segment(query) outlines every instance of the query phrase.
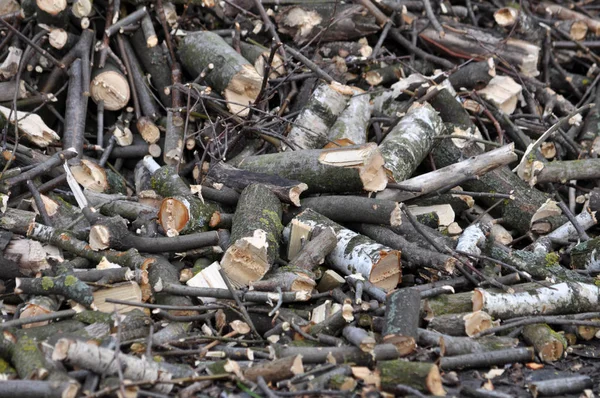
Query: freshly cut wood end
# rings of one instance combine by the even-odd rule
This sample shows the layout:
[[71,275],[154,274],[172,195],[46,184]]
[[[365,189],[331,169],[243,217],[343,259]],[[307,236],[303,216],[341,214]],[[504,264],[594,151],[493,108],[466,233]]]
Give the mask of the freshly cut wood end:
[[90,0],[78,0],[73,3],[72,7],[72,11],[74,15],[78,18],[88,17],[91,13],[92,9],[92,1]]
[[282,10],[275,18],[277,23],[278,29],[281,33],[293,35],[296,40],[302,40],[310,35],[314,27],[318,26],[322,22],[322,18],[317,12],[310,10],[306,10],[299,6],[294,6]]
[[43,148],[48,146],[50,144],[59,141],[60,137],[56,132],[46,125],[42,118],[36,114],[18,111],[17,112],[13,112],[8,108],[0,106],[0,111],[7,120],[11,114],[11,118],[10,121],[12,125],[17,120],[18,129],[22,132],[25,138],[36,145]]
[[363,145],[324,150],[319,156],[320,163],[338,167],[357,168],[365,191],[374,192],[382,191],[387,186],[387,176],[383,166],[385,162],[375,143],[369,143]]
[[85,188],[95,192],[103,193],[109,186],[105,170],[94,162],[84,159],[82,159],[79,164],[69,167],[76,181]]
[[588,31],[588,27],[585,22],[579,21],[574,21],[571,25],[569,33],[570,36],[573,40],[580,41],[585,39],[587,35]]
[[[53,312],[52,309],[42,305],[35,304],[30,302],[22,309],[18,317],[24,319],[40,315],[44,315]],[[42,322],[37,322],[21,326],[24,329],[33,328],[47,325],[50,321],[40,321]]]
[[521,95],[522,86],[517,83],[509,76],[495,76],[484,89],[479,90],[479,94],[496,105],[505,113],[510,115],[515,111],[518,101]]
[[36,0],[36,3],[39,9],[51,15],[55,16],[67,8],[67,0]]
[[558,216],[562,214],[562,210],[558,207],[557,202],[550,199],[548,199],[534,214],[531,219],[530,224],[531,225],[542,220],[546,219],[550,217]]
[[130,97],[130,88],[126,77],[115,71],[106,71],[97,75],[90,83],[90,95],[96,104],[100,101],[104,101],[105,109],[112,111],[119,110],[125,107],[129,101]]
[[425,384],[429,392],[436,396],[445,396],[446,394],[442,384],[442,381],[438,366],[433,364],[431,370],[426,378]]
[[291,222],[290,233],[287,256],[290,260],[294,258],[300,251],[305,243],[309,239],[312,229],[310,225],[302,222],[294,218]]
[[184,229],[190,219],[189,203],[186,199],[169,197],[162,200],[158,213],[158,222],[167,233],[178,233]]
[[505,7],[498,10],[494,13],[494,18],[497,24],[503,27],[506,27],[514,25],[518,21],[519,11],[512,7]]
[[374,349],[376,345],[376,340],[372,337],[369,336],[362,341],[361,342],[359,346],[360,350],[368,353],[373,352]]
[[481,311],[477,311],[472,313],[471,313],[464,316],[463,319],[465,322],[465,328],[467,336],[471,337],[476,334],[488,329],[494,326],[493,320],[491,316],[485,312]]
[[52,355],[52,360],[57,361],[61,361],[66,359],[68,355],[69,348],[73,342],[73,340],[65,338],[60,338],[56,343]]
[[128,146],[132,144],[133,142],[133,134],[129,128],[127,127],[122,128],[118,127],[116,127],[113,131],[113,136],[115,137],[116,141],[119,146]]
[[251,64],[242,65],[242,66],[239,72],[233,77],[231,79],[229,84],[224,91],[223,95],[227,101],[227,105],[230,111],[233,113],[243,117],[248,115],[249,111],[248,105],[252,103],[257,99],[263,80],[261,76]]
[[472,300],[473,306],[473,312],[480,311],[484,308],[485,302],[485,295],[484,291],[481,290],[476,288],[473,292]]
[[380,73],[379,71],[375,70],[373,71],[369,71],[364,73],[363,75],[363,79],[371,86],[376,86],[382,83],[383,81],[383,77]]
[[300,196],[302,193],[308,189],[308,185],[304,183],[301,183],[296,186],[292,187],[289,192],[289,197],[292,203],[297,207],[301,207],[300,200]]
[[302,355],[297,355],[294,359],[292,363],[292,365],[290,369],[293,374],[296,375],[303,374],[304,370],[302,358],[303,358]]
[[109,248],[110,238],[110,233],[107,227],[100,225],[96,225],[91,228],[89,235],[89,241],[91,249],[95,251],[103,250]]
[[522,40],[516,39],[508,39],[505,44],[509,47],[513,46],[520,49],[523,53],[527,55],[522,58],[522,62],[518,65],[521,73],[528,77],[535,77],[539,75],[538,65],[540,56],[541,48],[538,46]]
[[401,281],[400,251],[394,250],[390,250],[388,251],[381,251],[380,256],[380,260],[374,265],[370,275],[369,276],[369,281],[378,287],[386,291],[389,291],[395,288]]
[[316,282],[311,278],[305,275],[299,275],[297,279],[291,284],[290,289],[291,291],[295,292],[306,291],[310,292],[311,291],[315,288],[316,284]]
[[551,339],[543,344],[543,347],[539,350],[538,354],[542,362],[554,362],[562,358],[564,351],[564,346],[560,340],[556,339]]
[[142,137],[147,143],[152,144],[156,143],[160,138],[160,131],[154,122],[148,117],[143,116],[139,118],[136,123],[136,128],[137,126],[138,131]]
[[152,48],[156,46],[158,43],[158,38],[156,35],[152,35],[146,38],[146,44],[148,48]]
[[[40,196],[44,205],[44,207],[47,213],[50,217],[56,215],[59,206],[57,202],[46,196],[47,195],[40,194]],[[39,210],[36,203],[34,202],[32,203],[34,211],[38,214],[39,214]]]
[[[277,78],[286,74],[284,62],[281,56],[275,53],[271,66],[269,77],[271,79]],[[268,60],[270,54],[268,50],[255,60],[254,66],[256,70],[261,77],[264,77],[265,65],[265,60]]]
[[383,341],[382,342],[387,344],[391,344],[395,346],[400,356],[403,357],[412,353],[415,351],[417,346],[416,341],[413,337],[400,335],[388,335],[383,337]]
[[246,287],[252,282],[256,281],[262,278],[269,269],[269,264],[267,260],[267,237],[265,231],[259,229],[254,231],[254,236],[239,239],[230,246],[225,253],[221,262],[221,266],[235,287]]
[[339,93],[346,96],[351,96],[355,94],[355,92],[356,88],[339,83],[335,81],[333,81],[329,86],[330,88]]
[[394,227],[399,226],[402,224],[402,212],[400,207],[400,203],[396,203],[395,207],[390,216],[390,225]]

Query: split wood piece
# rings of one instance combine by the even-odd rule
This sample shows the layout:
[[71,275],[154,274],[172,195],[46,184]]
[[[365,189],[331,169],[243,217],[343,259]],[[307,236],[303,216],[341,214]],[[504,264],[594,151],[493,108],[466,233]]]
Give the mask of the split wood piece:
[[77,182],[85,188],[96,192],[109,194],[116,193],[126,194],[126,187],[124,179],[113,171],[112,170],[103,168],[91,160],[81,159],[78,164],[70,166],[70,169]]
[[165,137],[165,142],[163,148],[163,160],[165,164],[178,167],[183,159],[184,139],[184,134],[185,130],[184,125],[184,120],[182,117],[180,112],[174,112],[169,110],[167,113]]
[[253,66],[243,56],[239,54],[219,36],[212,32],[205,31],[201,32],[190,32],[185,36],[178,49],[178,53],[184,68],[193,76],[198,76],[210,64],[214,64],[214,69],[205,77],[205,81],[215,90],[222,93],[227,102],[228,107],[231,112],[240,116],[247,116],[249,112],[249,104],[254,103],[259,94],[263,79]]
[[376,368],[379,373],[380,377],[381,388],[385,391],[392,392],[396,392],[396,386],[400,384],[408,386],[422,392],[436,396],[445,396],[446,394],[442,384],[442,380],[438,366],[432,363],[418,362],[410,362],[399,359],[387,361],[378,361]]
[[352,146],[333,149],[311,150],[304,150],[248,157],[238,166],[242,169],[272,175],[278,175],[284,178],[300,181],[307,184],[309,193],[326,193],[359,192],[363,191],[376,192],[383,190],[387,184],[387,177],[383,168],[384,161],[375,143],[369,143],[361,146]]
[[486,86],[493,77],[496,76],[496,72],[495,63],[493,58],[489,58],[485,60],[477,62],[472,62],[466,65],[461,66],[458,70],[450,74],[448,79],[456,91],[467,90],[480,89]]
[[96,251],[110,248],[118,250],[126,250],[131,248],[135,248],[142,252],[155,253],[174,251],[180,252],[210,246],[217,246],[220,242],[219,232],[211,231],[189,234],[184,236],[170,237],[158,237],[152,238],[133,235],[128,229],[126,220],[118,215],[113,217],[101,217],[95,222],[90,231],[89,236],[89,240],[91,249]]
[[521,333],[526,342],[530,345],[534,347],[535,351],[542,362],[554,362],[560,360],[566,352],[567,342],[564,336],[554,331],[551,327],[546,324],[525,325]]
[[362,234],[384,245],[392,248],[401,251],[402,255],[403,266],[409,269],[418,269],[422,267],[437,269],[449,274],[453,274],[458,260],[451,256],[424,248],[418,244],[408,241],[402,236],[387,228],[381,226],[370,224],[355,224],[350,227],[357,232]]
[[[221,268],[219,263],[215,261],[210,265],[202,270],[185,282],[187,286],[196,287],[227,289],[227,285],[223,279],[219,271]],[[217,298],[207,297],[197,297],[204,303],[216,302]]]
[[594,285],[577,282],[567,282],[554,285],[511,294],[507,293],[494,293],[477,287],[473,293],[473,311],[483,310],[495,318],[506,319],[517,317],[543,314],[548,315],[555,315],[594,311],[598,308],[600,288]]
[[[303,4],[283,8],[275,15],[278,31],[293,37],[295,43],[302,45],[317,37],[324,42],[356,39],[370,35],[380,30],[380,26],[376,23],[376,19],[367,12],[363,6],[351,4],[344,4],[335,6],[331,4]],[[337,20],[336,29],[327,29],[329,21]]]
[[120,285],[98,290],[93,293],[95,305],[100,312],[111,313],[115,312],[120,314],[124,314],[140,308],[132,305],[114,304],[105,301],[108,299],[113,299],[125,301],[132,303],[142,303],[142,292],[139,285],[132,281]]
[[440,315],[429,320],[428,328],[436,331],[440,333],[452,336],[471,336],[488,329],[494,326],[494,323],[490,315],[482,311],[475,311],[475,312],[451,314]]
[[487,86],[477,92],[481,97],[495,105],[499,110],[508,115],[513,114],[517,106],[519,100],[522,96],[522,86],[518,84],[509,76],[495,76],[488,84]]
[[416,289],[404,288],[396,291],[388,296],[386,300],[385,323],[381,334],[383,342],[394,344],[403,355],[407,355],[416,349],[416,343],[418,335],[418,330],[420,314],[419,312],[421,299],[420,294]]
[[[346,281],[346,279],[333,270],[326,270],[321,277],[317,286],[317,290],[319,293],[328,292],[342,286]],[[335,240],[336,245],[338,240]]]
[[423,329],[418,329],[418,344],[421,346],[431,346],[440,347],[440,354],[443,356],[454,356],[475,353],[494,351],[515,348],[519,343],[519,339],[507,337],[493,336],[487,336],[475,339],[469,337],[451,336],[437,332]]
[[[277,293],[250,291],[244,293],[240,291],[235,291],[241,301],[255,302],[260,303],[272,303],[280,301],[283,303],[287,303],[308,301],[311,294],[305,291],[293,292],[284,292],[281,296]],[[187,296],[210,297],[218,299],[230,300],[234,298],[232,293],[227,289],[194,287],[182,286],[178,283],[167,283],[162,286],[162,291],[169,294]]]
[[304,368],[301,354],[297,355],[274,360],[263,363],[256,363],[252,366],[244,370],[243,374],[245,378],[252,381],[256,381],[259,377],[263,377],[266,382],[275,382],[291,378],[300,374],[304,374]]
[[[536,212],[548,199],[547,195],[536,189],[530,187],[509,169],[505,166],[490,171],[476,180],[466,181],[460,184],[466,190],[478,192],[502,192],[506,193],[513,192],[518,193],[513,200],[504,200],[496,207],[502,215],[503,223],[523,234],[527,233],[531,230],[538,233],[547,233],[561,225],[566,221],[565,217],[558,216],[535,221],[532,226],[531,220]],[[475,156],[481,154],[481,149],[475,144],[464,145],[464,142],[459,143],[452,139],[442,141],[432,152],[437,167],[444,167],[456,163],[466,156]],[[480,200],[487,206],[493,206],[498,200],[492,197],[484,197]]]
[[500,350],[486,352],[461,355],[450,357],[446,356],[440,360],[440,369],[446,371],[462,369],[479,368],[501,366],[509,363],[526,362],[530,362],[534,361],[535,355],[533,348],[516,348],[512,349]]
[[334,363],[338,365],[347,364],[354,364],[360,366],[365,366],[372,365],[376,361],[380,361],[391,360],[399,358],[400,354],[393,344],[379,344],[374,349],[372,353],[365,353],[358,348],[349,346],[335,347],[301,347],[275,345],[274,349],[277,358],[285,358],[285,357],[301,355],[303,364],[315,364]]
[[[317,266],[322,264],[327,256],[334,250],[337,245],[337,240],[335,232],[330,226],[326,228],[318,229],[313,230],[309,241],[304,243],[304,244],[298,253],[289,261],[288,265],[291,267],[297,267],[308,271],[312,271]],[[322,288],[322,279],[319,284]]]
[[264,279],[250,283],[251,288],[258,291],[268,291],[272,292],[277,290],[277,288],[281,288],[282,291],[287,292],[305,291],[310,292],[315,288],[316,284],[314,274],[308,274],[304,269],[294,270],[293,268],[283,267],[285,268],[280,268],[275,272],[270,274]]
[[564,183],[571,180],[591,180],[600,178],[600,159],[579,159],[581,160],[563,161],[556,161],[545,163],[538,161],[534,161],[531,167],[532,172],[530,176],[524,176],[531,186],[538,184],[549,182],[553,182]]
[[481,176],[499,167],[505,166],[519,159],[514,151],[514,143],[490,151],[476,155],[466,160],[451,164],[445,167],[402,181],[399,188],[387,188],[382,192],[377,194],[377,198],[398,201],[403,201],[415,198],[438,190],[448,186],[460,184],[468,178],[474,176]]
[[376,341],[368,332],[361,328],[348,325],[350,326],[345,326],[342,332],[343,336],[352,344],[360,349],[364,352],[368,353],[372,353],[376,345]]
[[221,261],[221,266],[231,281],[235,287],[247,286],[253,282],[261,279],[269,270],[279,253],[279,244],[283,227],[281,223],[282,208],[278,198],[265,186],[258,184],[253,184],[244,189],[239,199],[233,221],[231,236],[231,245],[227,250]]
[[160,167],[151,157],[147,156],[144,159],[144,164],[152,175],[152,186],[158,194],[164,197],[160,205],[158,217],[158,221],[169,237],[174,235],[205,231],[209,228],[209,222],[213,214],[218,209],[210,203],[205,203],[199,198],[191,193],[190,188],[172,167],[166,166]]
[[4,380],[0,385],[0,396],[7,397],[34,398],[38,397],[53,398],[74,398],[78,395],[79,384],[74,382],[43,381],[35,380]]
[[596,237],[580,243],[573,247],[570,254],[571,256],[571,268],[576,270],[579,269],[584,269],[590,272],[596,272],[600,268],[600,264],[596,258],[597,254],[600,249],[600,237]]
[[488,247],[488,255],[497,260],[504,262],[529,275],[534,279],[539,280],[549,280],[555,282],[574,282],[593,283],[593,280],[588,276],[562,266],[559,262],[559,256],[550,252],[542,251],[511,250],[503,246],[495,244]]
[[[337,118],[341,115],[353,93],[353,89],[335,82],[331,84],[323,83],[319,84],[298,116],[297,116],[287,137],[290,142],[294,144],[294,149],[321,149],[329,142],[328,135]],[[356,143],[361,144],[367,140]]]
[[[45,124],[41,117],[33,113],[18,111],[12,111],[8,108],[0,106],[0,128],[5,129],[12,129],[16,121],[19,132],[23,134],[22,136],[37,146],[44,148],[51,144],[60,140],[60,136],[53,130]],[[63,138],[63,145],[67,148],[74,147],[71,145],[67,145]],[[8,123],[9,114],[11,117],[10,123]]]
[[592,389],[594,383],[590,377],[586,375],[575,375],[567,377],[559,378],[554,379],[530,382],[527,387],[532,394],[534,398],[542,396],[565,396],[569,394],[578,394],[587,389]]
[[[402,215],[398,203],[387,200],[374,199],[358,196],[341,196],[332,195],[330,196],[320,196],[303,199],[300,202],[302,209],[311,209],[318,213],[339,223],[362,223],[379,224],[395,226],[402,224]],[[300,209],[292,209],[285,217],[289,219],[290,215],[298,214]],[[352,212],[347,210],[352,208]]]
[[333,269],[343,275],[360,274],[376,286],[387,291],[394,289],[401,279],[400,252],[382,245],[352,231],[311,210],[307,209],[296,217],[297,220],[314,228],[319,227],[332,227],[336,233],[338,241],[336,248],[327,257],[327,261]]
[[238,169],[230,165],[223,162],[211,163],[207,176],[208,179],[216,183],[221,183],[228,187],[241,191],[249,185],[255,183],[261,184],[270,190],[284,203],[291,203],[296,206],[300,206],[300,195],[309,188],[307,185],[301,182],[284,178],[277,175],[267,174]]
[[[542,253],[551,251],[553,244],[552,242],[563,242],[578,238],[579,234],[573,224],[569,221],[568,221],[555,229],[550,233],[534,242],[532,246],[534,252]],[[575,218],[581,228],[585,231],[591,228],[597,224],[596,212],[592,212],[588,207],[585,207]]]
[[[534,77],[540,74],[537,67],[541,51],[540,47],[526,41],[511,38],[507,39],[496,35],[487,30],[468,25],[448,22],[447,24],[453,29],[446,29],[446,35],[440,36],[434,28],[428,27],[421,31],[423,23],[418,24],[419,37],[446,52],[454,54],[461,54],[467,57],[478,59],[488,58],[492,48],[499,48],[495,53],[500,59],[518,68],[521,73],[528,77]],[[501,48],[497,47],[502,42]]]
[[384,167],[392,180],[400,183],[410,177],[430,151],[435,142],[435,138],[444,132],[442,120],[431,106],[426,104],[414,104],[400,121],[386,136],[380,146],[380,152],[385,161]]
[[546,2],[543,2],[532,8],[537,12],[541,14],[545,14],[561,20],[574,20],[584,22],[591,31],[596,35],[600,35],[600,21],[597,20],[586,15],[568,8],[558,5]]
[[344,145],[360,145],[367,143],[368,128],[369,120],[371,116],[372,106],[370,103],[369,95],[361,90],[356,88],[352,88],[353,96],[348,100],[346,108],[342,111],[328,133],[328,137],[329,141]]
[[[56,343],[51,359],[58,361],[66,361],[75,366],[83,368],[100,374],[109,375],[116,375],[123,371],[123,377],[136,381],[149,381],[151,382],[171,380],[172,376],[168,371],[160,368],[158,364],[152,361],[142,359],[84,342],[63,338]],[[174,384],[155,384],[152,390],[160,393],[167,394],[172,390]]]
[[[103,68],[94,68],[91,76],[90,91],[91,97],[97,105],[98,101],[103,101],[105,110],[114,111],[122,109],[128,104],[130,97],[130,88],[127,78],[120,69],[113,62],[108,61]],[[138,84],[142,84],[140,81]]]
[[343,303],[342,308],[320,322],[310,327],[310,334],[314,336],[325,335],[334,336],[339,335],[342,330],[351,322],[354,320],[353,309],[349,303]]
[[[253,65],[255,69],[261,77],[264,77],[266,62],[269,59],[271,51],[267,48],[257,45],[248,43],[240,40],[239,45],[241,55]],[[284,76],[286,72],[283,58],[279,54],[275,53],[270,66],[269,79],[275,79]],[[230,45],[232,45],[232,38],[225,38],[225,41]]]
[[150,75],[151,85],[156,88],[160,99],[163,105],[169,105],[171,102],[170,91],[169,87],[172,83],[171,76],[171,72],[161,46],[148,47],[146,39],[142,30],[138,29],[130,38],[132,46],[142,66],[144,71]]
[[88,308],[93,308],[93,297],[91,288],[86,284],[73,275],[62,275],[54,277],[45,276],[41,278],[15,278],[15,294],[47,295],[54,294],[61,295],[78,303],[83,305]]

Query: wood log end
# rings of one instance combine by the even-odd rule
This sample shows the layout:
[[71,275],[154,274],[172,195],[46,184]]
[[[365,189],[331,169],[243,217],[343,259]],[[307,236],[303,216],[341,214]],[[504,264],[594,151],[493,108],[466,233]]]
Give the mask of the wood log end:
[[146,38],[146,44],[148,48],[152,48],[156,46],[158,43],[158,38],[156,35],[152,35]]
[[68,352],[70,347],[73,342],[71,339],[61,338],[56,343],[52,355],[52,361],[61,361],[65,360],[68,356]]
[[162,200],[158,213],[158,222],[167,234],[167,235],[174,236],[178,235],[185,227],[190,219],[189,203],[183,198],[178,198],[170,197]]
[[116,126],[112,132],[114,137],[115,137],[116,141],[119,146],[128,146],[132,144],[133,142],[133,134],[129,128],[128,127],[124,127],[122,128],[118,126]]
[[497,10],[494,14],[494,19],[499,26],[504,27],[508,27],[512,26],[517,22],[519,15],[519,11],[512,7],[505,7]]
[[481,311],[477,311],[472,313],[471,313],[464,316],[463,319],[465,322],[465,329],[467,336],[471,337],[476,334],[488,329],[494,326],[493,320],[491,316],[485,312]]
[[402,223],[402,212],[400,207],[400,203],[396,202],[394,209],[391,213],[390,218],[390,226],[395,227],[400,226]]
[[242,117],[247,116],[249,112],[248,104],[253,103],[257,98],[261,88],[263,79],[253,66],[249,64],[242,65],[240,70],[236,75],[232,77],[228,85],[225,89],[223,95],[227,101],[227,105],[231,112]]
[[374,265],[370,275],[369,276],[369,281],[378,287],[386,291],[389,291],[395,288],[401,281],[400,252],[396,250],[390,250],[380,252],[380,260]]
[[412,353],[416,350],[417,346],[415,338],[408,336],[391,334],[393,335],[385,335],[382,342],[387,344],[391,344],[395,346],[398,352],[400,357],[406,356]]
[[436,396],[445,396],[446,394],[442,384],[442,381],[438,366],[436,365],[432,365],[431,369],[428,375],[427,375],[425,383],[426,383],[427,390]]
[[159,141],[160,137],[160,131],[156,125],[149,117],[144,116],[137,119],[136,126],[140,134],[145,141],[150,144],[154,144]]
[[538,354],[542,362],[553,362],[557,361],[563,357],[564,351],[564,347],[562,342],[553,339],[543,344],[543,346],[539,348]]
[[71,8],[74,15],[78,18],[88,17],[91,14],[92,10],[92,1],[90,0],[79,0],[74,2]]
[[105,170],[94,162],[88,160],[82,159],[79,164],[70,167],[72,173],[76,181],[85,188],[95,192],[101,193],[106,191],[109,186],[108,179]]
[[110,233],[109,229],[105,226],[101,225],[96,225],[91,228],[89,235],[89,243],[92,250],[97,251],[107,249],[110,247]]
[[569,33],[570,36],[573,40],[578,41],[584,40],[587,35],[588,31],[588,27],[586,23],[582,21],[573,21],[570,28]]
[[130,88],[126,77],[120,73],[112,70],[107,70],[95,76],[90,85],[90,94],[94,102],[104,101],[105,109],[112,111],[119,110],[125,107],[129,101],[130,97]]
[[267,258],[267,237],[265,231],[259,229],[254,231],[253,237],[246,237],[239,239],[230,246],[225,253],[221,262],[222,267],[234,286],[239,287],[244,287],[262,278],[270,268]]
[[291,202],[297,207],[301,207],[300,200],[300,195],[305,191],[308,189],[308,185],[304,183],[301,183],[296,186],[292,187],[289,191],[289,197]]
[[67,0],[36,0],[36,3],[39,9],[51,15],[56,16],[67,8]]
[[473,292],[472,303],[473,301],[473,312],[477,311],[481,311],[483,309],[485,302],[485,298],[484,291],[476,288]]

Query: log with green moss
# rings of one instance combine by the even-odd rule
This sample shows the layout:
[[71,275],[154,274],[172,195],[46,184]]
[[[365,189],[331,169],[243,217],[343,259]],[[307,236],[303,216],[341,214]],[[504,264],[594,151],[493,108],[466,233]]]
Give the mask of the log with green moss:
[[158,194],[164,197],[160,205],[158,216],[158,222],[166,232],[168,236],[175,236],[179,234],[207,231],[209,227],[209,222],[213,214],[217,209],[214,205],[202,201],[199,197],[192,194],[190,188],[178,174],[174,168],[167,166],[160,167],[151,157],[147,156],[144,159],[144,164],[152,174],[152,187]]
[[381,361],[377,363],[377,369],[379,373],[381,381],[381,388],[385,391],[392,392],[396,392],[396,385],[400,384],[408,386],[425,393],[437,396],[445,396],[445,391],[442,385],[442,381],[438,366],[432,363],[420,362],[411,362],[398,359],[397,360]]
[[272,175],[278,175],[288,179],[300,181],[308,185],[308,192],[313,193],[321,192],[326,193],[359,192],[364,191],[375,192],[383,190],[387,184],[387,177],[383,168],[383,159],[375,143],[370,143],[359,146],[354,146],[331,149],[311,150],[303,150],[247,157],[238,167],[242,169]]
[[15,283],[15,293],[20,294],[48,295],[53,294],[61,295],[85,306],[91,308],[94,300],[91,288],[86,284],[73,275],[64,274],[59,276],[53,277],[45,276],[41,278],[16,278]]
[[555,331],[549,326],[546,324],[535,324],[523,326],[522,335],[528,344],[534,347],[536,353],[542,362],[554,362],[561,359],[566,352],[567,344],[565,337]]
[[265,186],[258,184],[253,184],[244,189],[240,197],[233,220],[231,235],[231,245],[227,250],[221,261],[221,266],[233,284],[238,287],[247,285],[262,278],[267,273],[279,254],[279,246],[283,227],[281,223],[282,208],[279,199]]
[[219,36],[213,32],[205,31],[189,32],[181,42],[178,48],[178,54],[184,68],[191,75],[196,77],[212,63],[213,69],[206,75],[205,80],[208,85],[223,95],[231,112],[240,116],[246,116],[249,112],[248,105],[255,101],[259,93],[263,80],[252,64],[238,53]]

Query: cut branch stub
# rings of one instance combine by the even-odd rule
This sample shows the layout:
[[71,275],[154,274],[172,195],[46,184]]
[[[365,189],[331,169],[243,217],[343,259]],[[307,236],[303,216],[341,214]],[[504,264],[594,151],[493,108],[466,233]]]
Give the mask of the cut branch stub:
[[183,66],[192,76],[198,76],[209,64],[213,64],[214,68],[205,78],[206,82],[214,89],[222,93],[227,101],[228,108],[231,112],[240,116],[246,116],[249,112],[248,104],[254,103],[259,94],[263,79],[253,66],[243,56],[239,54],[218,35],[207,31],[188,33],[183,40],[178,51]]
[[233,221],[231,237],[232,244],[227,250],[221,261],[221,266],[233,284],[238,287],[247,285],[262,278],[269,270],[279,252],[279,244],[283,227],[281,223],[282,208],[278,199],[269,189],[259,184],[253,184],[244,189],[239,199]]

